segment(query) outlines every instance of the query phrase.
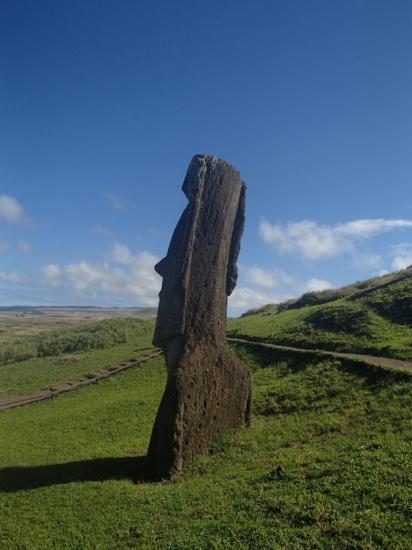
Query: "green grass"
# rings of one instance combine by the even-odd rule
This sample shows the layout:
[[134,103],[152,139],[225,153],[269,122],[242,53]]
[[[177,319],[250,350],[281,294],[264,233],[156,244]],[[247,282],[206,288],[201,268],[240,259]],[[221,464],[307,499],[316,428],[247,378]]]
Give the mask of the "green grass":
[[5,365],[0,365],[0,400],[30,393],[42,389],[50,388],[59,383],[63,383],[90,374],[96,373],[101,370],[134,358],[147,352],[152,349],[152,323],[148,321],[140,321],[134,334],[129,337],[129,341],[109,348],[80,352],[73,354],[37,358]]
[[[326,303],[321,303],[325,298],[324,293],[317,293],[321,296],[314,305],[301,305],[309,302],[316,302],[316,296],[312,300],[303,299],[277,306],[266,306],[240,318],[230,320],[228,324],[229,334],[251,336],[278,344],[306,348],[368,354],[403,359],[412,359],[412,271],[400,272],[399,278],[384,278],[384,283],[369,287],[365,284],[358,283],[357,287],[345,287],[345,293],[329,292],[328,298],[335,296]],[[345,297],[348,292],[347,288],[351,288],[351,293]]]
[[13,339],[18,339],[29,336],[34,336],[44,331],[71,329],[75,328],[90,321],[84,319],[60,318],[41,317],[37,318],[23,316],[0,316],[0,343],[6,341]]
[[133,483],[129,477],[141,468],[141,461],[128,458],[145,454],[152,426],[165,381],[165,372],[161,359],[156,359],[110,379],[62,396],[50,402],[31,405],[1,413],[0,487],[9,492],[0,493],[0,549],[124,549],[128,548],[163,549],[327,549],[410,548],[410,476],[412,378],[405,374],[331,360],[316,361],[299,358],[279,359],[277,352],[236,345],[235,349],[253,369],[254,413],[251,427],[226,436],[216,443],[210,454],[200,457],[190,468],[167,483]]
[[107,319],[81,326],[71,330],[64,330],[44,331],[34,336],[28,336],[18,339],[11,339],[0,343],[0,365],[4,365],[40,357],[56,356],[65,353],[81,352],[96,349],[103,349],[131,341],[137,335],[152,335],[154,326],[153,320],[144,320],[128,318],[117,318],[113,319]]

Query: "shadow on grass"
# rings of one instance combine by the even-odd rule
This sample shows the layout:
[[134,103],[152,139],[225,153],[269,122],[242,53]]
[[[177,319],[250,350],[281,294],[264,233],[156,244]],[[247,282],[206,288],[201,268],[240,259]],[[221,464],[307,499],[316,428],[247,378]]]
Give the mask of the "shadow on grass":
[[11,492],[74,482],[115,480],[128,479],[135,482],[143,480],[146,456],[134,457],[103,458],[58,464],[24,467],[11,467],[0,469],[0,492]]

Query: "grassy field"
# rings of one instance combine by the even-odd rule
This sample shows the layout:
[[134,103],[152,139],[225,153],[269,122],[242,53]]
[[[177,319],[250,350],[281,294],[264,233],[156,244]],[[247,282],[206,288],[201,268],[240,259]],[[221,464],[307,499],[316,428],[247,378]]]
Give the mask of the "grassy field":
[[122,317],[141,319],[150,319],[156,316],[156,308],[112,308],[90,307],[22,307],[0,307],[0,343],[13,339],[28,336],[34,336],[45,331],[71,329],[93,322],[104,319],[108,319]]
[[45,318],[8,316],[0,316],[0,343],[5,342],[11,339],[29,336],[33,336],[45,331],[69,329],[77,327],[88,322],[87,320],[79,319],[63,318],[55,319],[48,317]]
[[253,336],[277,344],[306,348],[368,354],[403,359],[412,359],[412,269],[364,282],[344,289],[307,294],[298,300],[275,306],[266,306],[240,318],[230,320],[228,326],[231,336],[242,335]]
[[341,549],[410,548],[410,501],[412,378],[404,374],[329,360],[282,359],[272,350],[260,351],[237,344],[236,349],[253,370],[254,414],[251,427],[222,438],[207,456],[202,456],[184,473],[165,483],[133,483],[132,478],[139,478],[152,426],[165,381],[165,370],[161,359],[156,359],[115,377],[47,402],[7,411],[0,414],[1,451],[0,456],[0,549],[124,549],[128,548],[163,549],[314,549]]
[[[153,321],[119,319],[95,323],[72,332],[67,330],[50,332],[39,335],[34,339],[24,339],[16,342],[12,345],[12,349],[24,349],[28,341],[30,350],[40,348],[44,353],[48,350],[52,354],[54,349],[63,349],[65,353],[44,356],[0,365],[0,400],[27,394],[38,390],[52,387],[57,384],[95,373],[106,368],[134,358],[152,349]],[[86,349],[91,346],[97,346],[103,349]]]

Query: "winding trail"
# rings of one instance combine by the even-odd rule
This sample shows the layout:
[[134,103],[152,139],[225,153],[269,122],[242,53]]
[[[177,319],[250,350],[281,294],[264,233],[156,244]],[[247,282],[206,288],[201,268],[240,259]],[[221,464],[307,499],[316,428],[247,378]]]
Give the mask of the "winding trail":
[[[162,351],[155,351],[148,355],[139,356],[134,360],[122,363],[122,364],[99,371],[96,375],[80,378],[76,380],[65,383],[57,384],[49,389],[40,391],[6,400],[0,402],[0,411],[53,398],[59,395],[102,380],[139,365],[162,354]],[[361,354],[329,351],[304,348],[299,348],[268,343],[256,340],[244,338],[227,337],[228,341],[235,342],[267,348],[296,353],[332,358],[341,358],[363,362],[368,365],[372,365],[376,367],[389,368],[412,372],[412,362],[401,360]]]
[[120,365],[115,366],[99,371],[96,375],[84,377],[65,383],[56,384],[51,388],[44,390],[6,400],[0,402],[0,411],[53,398],[61,394],[66,393],[87,385],[92,384],[139,365],[144,362],[161,355],[162,351],[155,351],[148,355],[140,356],[133,360],[121,363]]
[[269,348],[298,353],[310,354],[318,356],[337,358],[344,358],[359,361],[371,365],[384,368],[389,368],[412,372],[412,362],[384,357],[380,357],[369,355],[350,353],[329,351],[312,349],[291,347],[263,342],[251,339],[241,338],[227,337],[228,341],[243,343]]

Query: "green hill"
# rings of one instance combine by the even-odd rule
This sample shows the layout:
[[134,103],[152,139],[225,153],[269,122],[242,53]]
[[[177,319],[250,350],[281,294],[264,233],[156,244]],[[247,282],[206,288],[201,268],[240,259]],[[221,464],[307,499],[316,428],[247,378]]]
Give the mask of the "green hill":
[[[162,358],[157,358],[116,376],[47,401],[0,412],[0,549],[53,550],[130,548],[176,550],[237,549],[318,549],[409,548],[411,487],[409,468],[411,443],[412,377],[411,373],[376,367],[347,358],[334,359],[308,353],[294,353],[232,342],[233,350],[251,367],[253,384],[253,412],[251,426],[221,438],[212,449],[167,483],[147,483],[142,477],[145,453],[167,374]],[[411,269],[333,291],[311,294],[285,304],[262,308],[229,323],[231,332],[301,347],[364,352],[411,358]],[[0,396],[17,395],[117,364],[151,347],[153,322],[117,319],[59,333],[48,333],[3,344],[18,352],[28,345],[33,354],[28,359],[0,365]]]
[[274,350],[260,350],[251,346],[234,345],[234,349],[253,370],[254,408],[251,426],[221,439],[208,455],[201,456],[184,473],[165,483],[133,483],[139,478],[152,426],[165,381],[166,371],[160,358],[95,385],[86,387],[47,402],[34,404],[0,413],[1,452],[0,457],[0,549],[19,548],[31,550],[72,549],[124,549],[129,548],[181,550],[232,549],[279,549],[408,548],[410,541],[408,518],[411,491],[408,470],[408,451],[410,447],[410,413],[412,406],[412,377],[407,374],[362,366],[355,363],[298,356],[281,359]]
[[304,294],[301,298],[280,304],[270,304],[261,308],[249,311],[240,318],[230,320],[228,324],[228,333],[233,336],[250,336],[277,344],[307,348],[360,353],[404,359],[412,359],[412,267],[399,272],[371,279],[338,289]]
[[0,400],[27,394],[72,380],[91,375],[103,369],[111,367],[141,355],[153,349],[152,340],[154,324],[152,320],[142,320],[126,318],[105,320],[85,325],[75,329],[43,332],[35,336],[16,339],[0,344]]

